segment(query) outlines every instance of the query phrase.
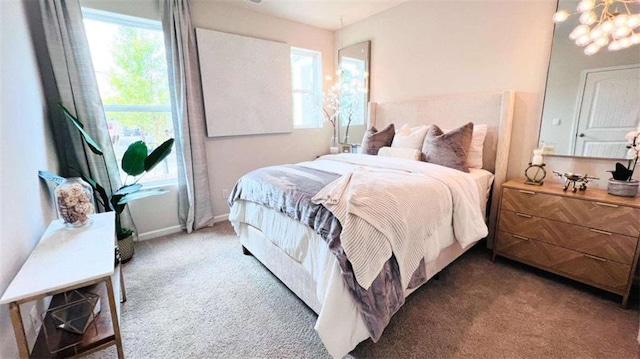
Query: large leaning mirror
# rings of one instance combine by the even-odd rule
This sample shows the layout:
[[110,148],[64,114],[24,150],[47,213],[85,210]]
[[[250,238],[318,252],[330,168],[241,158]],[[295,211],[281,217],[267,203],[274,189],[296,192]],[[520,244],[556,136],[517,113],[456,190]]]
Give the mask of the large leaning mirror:
[[[617,51],[609,51],[606,45],[593,55],[584,54],[585,48],[577,45],[568,35],[580,24],[579,15],[573,14],[565,21],[555,25],[551,55],[545,94],[539,140],[539,144],[545,146],[545,154],[550,154],[567,156],[620,159],[625,157],[627,152],[625,134],[637,127],[640,121],[640,45],[636,45]],[[559,0],[558,9],[575,12],[579,2],[574,0]],[[640,12],[640,3],[626,4],[634,14]],[[617,11],[615,6],[624,6],[625,4],[615,3],[612,10]]]
[[370,58],[370,50],[371,42],[367,41],[340,49],[339,48],[338,55],[341,89],[341,106],[349,109],[341,114],[339,124],[339,131],[341,142],[346,143],[360,143],[366,129],[367,119],[367,109],[369,97],[369,80]]

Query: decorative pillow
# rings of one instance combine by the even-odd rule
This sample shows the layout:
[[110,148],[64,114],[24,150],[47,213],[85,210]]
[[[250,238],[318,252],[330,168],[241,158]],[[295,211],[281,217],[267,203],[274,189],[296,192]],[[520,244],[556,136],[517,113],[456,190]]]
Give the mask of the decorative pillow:
[[474,125],[473,130],[472,139],[468,155],[467,161],[469,168],[476,168],[481,169],[483,166],[483,147],[488,128],[486,124],[481,124],[479,125]]
[[404,124],[396,133],[392,143],[391,147],[396,148],[406,148],[420,150],[424,141],[427,131],[429,127],[425,125],[414,127]]
[[360,153],[363,154],[377,155],[380,148],[387,146],[391,146],[395,133],[395,128],[393,122],[383,129],[379,131],[374,127],[371,127],[365,132],[360,149]]
[[401,158],[420,161],[421,157],[421,153],[420,150],[405,148],[381,147],[378,153],[378,156],[382,156],[391,157]]
[[[472,138],[467,160],[469,168],[476,168],[481,169],[483,166],[483,147],[488,128],[486,124],[480,124],[478,125],[474,125]],[[451,130],[443,129],[445,133],[449,132]]]
[[473,130],[473,124],[471,122],[459,128],[445,134],[437,125],[431,125],[426,135],[422,149],[423,157],[424,161],[456,169],[465,172],[469,172],[468,159],[468,154],[472,138]]

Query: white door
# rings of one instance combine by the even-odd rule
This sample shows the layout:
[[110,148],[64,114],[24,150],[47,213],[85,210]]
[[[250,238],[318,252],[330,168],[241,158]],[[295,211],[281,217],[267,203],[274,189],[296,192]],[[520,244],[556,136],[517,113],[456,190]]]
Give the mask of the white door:
[[640,65],[622,68],[594,69],[583,71],[583,94],[578,114],[578,120],[574,151],[575,155],[591,157],[624,158],[627,152],[625,134],[637,127],[640,121]]

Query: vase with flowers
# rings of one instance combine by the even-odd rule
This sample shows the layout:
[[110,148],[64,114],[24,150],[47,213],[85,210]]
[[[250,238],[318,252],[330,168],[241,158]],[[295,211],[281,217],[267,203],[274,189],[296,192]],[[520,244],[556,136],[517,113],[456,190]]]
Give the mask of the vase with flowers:
[[608,193],[613,195],[629,197],[633,197],[637,195],[640,182],[632,178],[638,161],[640,149],[640,124],[637,129],[626,134],[627,146],[628,151],[626,157],[627,161],[627,165],[618,162],[614,171],[608,171],[612,173],[612,177],[608,182]]
[[332,126],[332,138],[330,148],[330,153],[335,154],[339,153],[339,143],[338,128],[337,128],[339,116],[341,112],[340,95],[340,88],[338,82],[329,88],[323,95],[323,101],[321,107],[324,117],[324,121],[330,123]]

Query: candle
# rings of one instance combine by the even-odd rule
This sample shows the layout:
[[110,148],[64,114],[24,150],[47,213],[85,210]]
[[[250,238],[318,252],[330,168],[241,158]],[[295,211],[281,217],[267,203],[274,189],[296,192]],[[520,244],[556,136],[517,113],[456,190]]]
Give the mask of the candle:
[[531,163],[533,165],[542,165],[543,163],[543,159],[542,152],[543,154],[543,149],[537,149],[533,150],[533,155],[534,153]]

